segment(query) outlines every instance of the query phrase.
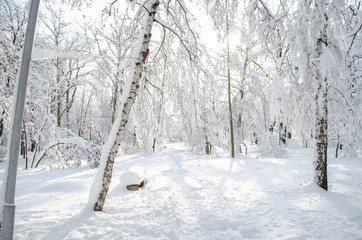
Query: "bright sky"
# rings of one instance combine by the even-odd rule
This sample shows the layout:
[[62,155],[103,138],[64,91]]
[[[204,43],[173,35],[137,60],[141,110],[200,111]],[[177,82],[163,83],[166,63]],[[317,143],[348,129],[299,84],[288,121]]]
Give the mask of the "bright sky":
[[[72,9],[68,4],[62,4],[57,0],[50,0],[47,2],[42,0],[40,6],[39,14],[47,15],[46,5],[49,4],[56,10],[58,7],[63,9],[63,11],[65,22],[72,23],[66,28],[70,31],[80,29],[79,26],[86,19],[97,22],[96,21],[101,18],[102,12],[106,6],[110,6],[113,0],[94,0],[90,3],[90,7],[82,6],[80,10],[76,8]],[[199,4],[194,1],[191,2],[187,1],[187,6],[196,19],[199,26],[196,30],[200,38],[198,43],[204,44],[208,50],[209,54],[213,56],[217,53],[222,53],[226,46],[226,42],[218,42],[218,33],[214,29],[213,23],[212,19],[208,16],[205,9]],[[237,33],[235,33],[229,38],[230,42],[230,46],[231,50],[234,49],[239,42],[239,37]],[[119,0],[119,4],[118,2],[117,5],[122,4],[129,4],[124,0]],[[42,24],[38,23],[37,30],[41,30]],[[155,37],[158,37],[156,33]],[[24,1],[26,0],[19,0]]]
[[[77,29],[79,23],[80,23],[86,19],[96,20],[100,18],[102,11],[106,6],[110,6],[113,0],[94,0],[91,4],[90,8],[83,6],[80,11],[77,9],[73,9],[66,4],[60,4],[57,2],[49,3],[55,10],[57,5],[62,8],[64,12],[63,13],[65,17],[65,22],[73,23],[67,29],[72,28]],[[220,49],[223,44],[218,43],[217,34],[214,30],[212,21],[208,15],[207,17],[205,10],[201,6],[197,6],[196,2],[191,2],[188,6],[193,15],[196,17],[200,26],[199,28],[200,42],[206,44],[209,48],[213,50]],[[46,3],[42,0],[40,6],[39,14],[46,14]],[[41,27],[39,23],[37,27]]]

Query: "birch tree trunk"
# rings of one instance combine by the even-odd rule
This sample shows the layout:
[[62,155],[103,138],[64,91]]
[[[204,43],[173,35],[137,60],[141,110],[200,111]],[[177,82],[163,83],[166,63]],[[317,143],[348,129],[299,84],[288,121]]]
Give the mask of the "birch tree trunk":
[[[94,211],[102,211],[111,181],[114,162],[117,153],[124,136],[126,130],[126,126],[131,108],[135,101],[138,92],[139,84],[142,74],[143,65],[148,52],[148,48],[151,38],[151,34],[152,28],[159,2],[158,0],[154,0],[146,3],[142,8],[140,15],[143,19],[141,21],[142,25],[138,36],[134,37],[134,40],[138,42],[133,50],[132,58],[133,56],[137,59],[132,63],[133,67],[129,77],[126,81],[125,88],[123,92],[123,98],[121,104],[119,114],[112,128],[108,141],[102,149],[101,164],[91,190],[89,198],[89,204],[92,204]],[[96,199],[93,195],[97,195]]]
[[[319,16],[320,20],[315,22],[323,23],[318,40],[317,40],[315,52],[315,59],[312,64],[314,77],[317,84],[317,88],[315,100],[316,105],[315,116],[314,146],[313,160],[314,168],[314,182],[320,187],[328,191],[327,170],[327,156],[328,136],[327,132],[328,128],[328,95],[327,86],[328,84],[326,71],[321,64],[323,52],[323,47],[327,45],[327,24],[328,18],[325,12],[326,8],[326,3],[322,0],[316,2],[314,11],[318,11],[320,12],[315,14]],[[315,27],[312,23],[312,27]]]

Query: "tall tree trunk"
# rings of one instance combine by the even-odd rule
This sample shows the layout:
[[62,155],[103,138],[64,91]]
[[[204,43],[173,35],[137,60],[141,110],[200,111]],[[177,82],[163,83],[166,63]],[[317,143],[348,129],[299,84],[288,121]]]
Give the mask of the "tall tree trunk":
[[61,62],[59,58],[57,56],[56,63],[56,68],[57,73],[56,78],[57,86],[56,84],[57,89],[56,90],[56,108],[57,126],[60,127],[61,125],[61,110],[62,106],[61,101],[61,90],[60,86],[61,78],[60,72],[61,72],[60,68]]
[[[108,141],[102,149],[101,164],[91,190],[89,200],[89,204],[94,204],[92,208],[96,211],[102,211],[111,181],[114,162],[117,153],[124,136],[128,119],[132,106],[135,101],[138,92],[139,84],[142,74],[143,65],[151,38],[151,32],[156,12],[159,5],[159,0],[153,0],[146,4],[142,10],[144,19],[142,21],[142,29],[140,29],[140,35],[135,37],[135,41],[139,41],[133,51],[133,55],[137,58],[134,63],[133,70],[130,77],[128,79],[126,85],[130,84],[129,89],[125,89],[123,97],[119,114],[112,128]],[[95,194],[97,195],[96,199],[93,199]]]
[[[232,109],[231,90],[231,84],[230,65],[230,57],[229,38],[229,17],[227,12],[226,19],[226,29],[227,49],[227,68],[228,88],[228,97],[229,117],[230,130],[231,152],[231,157],[234,158],[235,156],[235,148],[234,137],[233,120]],[[226,9],[228,9],[228,0],[226,0]]]
[[335,157],[338,158],[338,151],[341,145],[340,146],[339,135],[337,135],[337,143],[336,148]]
[[313,161],[315,171],[314,172],[314,182],[320,187],[328,191],[327,170],[327,156],[328,136],[327,131],[328,121],[328,106],[327,75],[323,69],[322,71],[321,57],[323,53],[323,46],[327,46],[327,33],[326,35],[328,17],[323,10],[327,7],[323,0],[316,3],[314,11],[319,11],[318,15],[320,19],[324,24],[322,30],[321,30],[319,39],[317,40],[315,52],[315,59],[313,63],[314,75],[315,80],[317,83],[317,88],[315,100],[316,105],[315,118],[314,146]]
[[328,136],[327,132],[328,120],[327,122],[328,114],[327,102],[328,103],[327,97],[328,93],[327,88],[327,79],[325,78],[323,82],[319,83],[317,96],[316,97],[316,101],[317,107],[316,105],[315,126],[315,142],[313,160],[315,171],[314,178],[314,182],[323,189],[328,190],[327,171],[327,156]]
[[27,136],[26,125],[24,119],[23,120],[23,130],[21,140],[21,148],[23,152],[22,154],[24,159],[25,159],[25,169],[28,169],[28,151],[27,140],[28,142]]

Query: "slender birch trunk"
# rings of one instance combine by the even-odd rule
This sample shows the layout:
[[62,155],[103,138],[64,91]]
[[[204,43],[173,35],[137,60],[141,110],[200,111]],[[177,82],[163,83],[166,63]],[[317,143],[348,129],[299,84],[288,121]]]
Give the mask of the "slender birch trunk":
[[328,103],[327,98],[328,94],[327,87],[327,78],[323,78],[319,84],[317,92],[316,100],[317,106],[316,105],[315,124],[315,133],[314,131],[315,142],[313,158],[314,169],[314,182],[319,186],[327,191],[328,191],[327,164],[327,158],[328,136],[327,132],[328,120],[327,122],[328,114],[328,110],[327,105]]
[[322,70],[321,61],[321,57],[323,53],[323,46],[327,46],[327,24],[328,18],[326,14],[322,9],[326,7],[323,0],[316,3],[315,11],[320,11],[319,15],[323,23],[323,27],[320,32],[320,36],[317,41],[316,45],[315,54],[315,59],[317,59],[313,62],[314,76],[315,80],[317,83],[317,88],[315,100],[316,104],[315,117],[314,146],[313,160],[314,168],[314,182],[320,187],[328,191],[327,170],[327,157],[328,135],[327,133],[328,129],[328,94],[327,85],[328,87],[327,74]]
[[[109,137],[108,142],[104,147],[102,151],[101,161],[106,160],[106,164],[101,164],[97,175],[92,187],[89,200],[89,204],[93,204],[94,211],[102,211],[111,181],[114,162],[117,153],[124,136],[126,129],[126,125],[128,120],[129,114],[137,96],[140,81],[142,74],[143,65],[148,53],[148,48],[151,38],[151,34],[152,28],[159,2],[158,0],[150,1],[144,5],[142,10],[144,17],[143,25],[141,30],[141,34],[134,38],[135,41],[140,41],[133,50],[133,56],[136,56],[136,59],[133,64],[134,64],[132,75],[129,79],[131,81],[129,90],[127,89],[122,93],[125,94],[129,91],[128,96],[124,94],[121,104],[121,110],[118,117],[115,121],[113,128],[117,126],[116,136],[112,136],[113,130]],[[93,202],[92,195],[95,190],[98,195],[96,201]],[[101,185],[100,187],[98,176],[102,174]],[[105,146],[111,144],[110,148]]]
[[[229,16],[227,12],[226,15],[226,30],[227,50],[227,68],[228,88],[228,99],[229,117],[230,131],[231,157],[234,158],[235,156],[235,148],[234,135],[233,120],[232,109],[231,90],[231,84],[230,65],[230,56],[229,37]],[[226,0],[226,9],[228,9],[228,0]]]

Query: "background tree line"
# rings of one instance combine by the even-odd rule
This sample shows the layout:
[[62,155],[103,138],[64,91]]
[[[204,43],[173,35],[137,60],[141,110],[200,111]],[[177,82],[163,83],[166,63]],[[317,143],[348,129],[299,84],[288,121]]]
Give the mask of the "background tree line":
[[[335,148],[335,154],[356,155],[361,145],[361,26],[360,1],[301,1],[285,0],[274,3],[260,0],[238,1],[227,0],[223,1],[205,1],[196,5],[166,3],[157,16],[149,51],[143,70],[145,74],[141,81],[138,97],[130,113],[124,140],[121,145],[122,152],[140,151],[155,152],[162,148],[162,143],[168,139],[183,140],[197,152],[209,154],[234,150],[234,154],[246,154],[249,145],[257,144],[262,155],[272,154],[277,155],[283,154],[282,145],[296,143],[300,146],[310,147],[311,141],[315,136],[316,109],[328,109],[327,120],[328,146]],[[60,7],[51,2],[45,2],[40,14],[28,90],[22,138],[22,154],[26,160],[27,167],[35,167],[43,161],[52,166],[61,168],[79,166],[84,159],[93,167],[97,166],[101,147],[106,140],[116,117],[130,64],[129,58],[134,42],[136,6],[134,2],[126,5],[118,1],[111,6],[106,6],[104,13],[97,18],[86,16],[75,23],[68,18],[69,5],[65,3]],[[3,157],[8,134],[14,84],[18,70],[26,23],[26,5],[17,1],[1,0],[0,13],[0,113],[0,137]],[[212,20],[220,45],[212,50],[202,39],[203,21],[191,10],[195,7],[200,9]],[[317,46],[319,38],[323,40],[323,45]]]

